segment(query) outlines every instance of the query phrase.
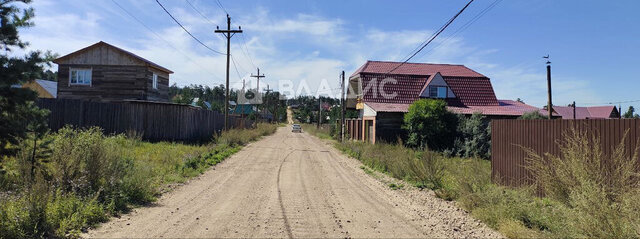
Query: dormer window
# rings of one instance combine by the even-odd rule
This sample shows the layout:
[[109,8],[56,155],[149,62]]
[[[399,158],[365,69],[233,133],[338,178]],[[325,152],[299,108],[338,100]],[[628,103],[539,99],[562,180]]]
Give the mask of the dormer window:
[[429,91],[429,97],[432,98],[447,98],[448,87],[444,86],[430,86]]

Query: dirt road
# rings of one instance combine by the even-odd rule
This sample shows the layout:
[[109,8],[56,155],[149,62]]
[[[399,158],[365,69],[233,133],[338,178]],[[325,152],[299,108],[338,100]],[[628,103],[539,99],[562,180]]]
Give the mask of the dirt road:
[[324,141],[304,133],[291,133],[289,128],[280,128],[277,133],[252,144],[198,178],[162,197],[154,206],[136,209],[131,213],[110,221],[87,233],[88,237],[297,237],[500,237],[500,235],[475,220],[451,203],[436,199],[431,193],[405,187],[401,190],[392,190],[384,183],[360,170],[361,164],[356,160],[343,156]]

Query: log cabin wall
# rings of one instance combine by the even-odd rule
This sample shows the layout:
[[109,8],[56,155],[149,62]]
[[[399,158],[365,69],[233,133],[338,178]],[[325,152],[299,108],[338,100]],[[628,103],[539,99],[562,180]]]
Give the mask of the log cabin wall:
[[[168,92],[169,88],[169,75],[171,71],[147,60],[121,49],[103,42],[98,43],[55,60],[58,65],[58,98],[65,99],[77,99],[93,101],[104,101],[137,100],[169,102]],[[83,69],[91,69],[91,85],[70,84],[70,70],[74,68]],[[158,74],[158,89],[153,88],[153,73]]]
[[[75,65],[61,64],[58,69],[58,98],[65,99],[79,99],[95,101],[139,100],[162,101],[167,103],[168,99],[169,78],[167,74],[158,74],[158,90],[152,88],[152,79],[153,71],[145,66],[134,66],[86,65]],[[69,80],[70,68],[91,69],[92,73],[91,85],[72,85]]]

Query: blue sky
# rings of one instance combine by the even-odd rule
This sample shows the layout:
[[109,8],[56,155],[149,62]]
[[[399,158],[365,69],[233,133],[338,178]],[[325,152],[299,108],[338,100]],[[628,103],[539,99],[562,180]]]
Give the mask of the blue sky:
[[[504,0],[463,31],[454,33],[495,0],[476,0],[443,34],[412,61],[421,62],[463,64],[491,78],[497,97],[501,99],[520,99],[539,107],[546,103],[545,61],[540,57],[550,53],[553,64],[554,105],[565,105],[575,100],[578,105],[604,104],[611,102],[638,100],[640,67],[636,66],[640,52],[640,26],[640,14],[634,13],[640,6],[639,1],[590,1],[548,0],[534,1]],[[320,89],[321,93],[338,87],[338,73],[343,70],[350,74],[367,60],[400,60],[438,28],[465,4],[467,0],[427,1],[382,1],[360,0],[326,1],[241,1],[219,0],[232,18],[232,26],[241,25],[245,33],[232,39],[232,51],[239,73],[232,67],[231,82],[237,86],[259,66],[267,77],[261,83],[278,89],[278,81],[292,81],[295,88],[306,87],[311,94]],[[150,28],[151,32],[127,14],[110,0],[37,0],[33,5],[36,11],[36,26],[21,33],[31,44],[31,49],[48,49],[63,55],[102,40],[131,51],[175,71],[170,80],[180,85],[196,84],[219,85],[224,79],[225,56],[211,52],[199,45],[175,24],[153,0],[115,0]],[[199,15],[183,0],[161,0],[168,10],[194,34],[212,48],[225,51],[225,42],[213,33],[216,25],[225,26],[225,12],[212,0],[188,0],[210,20]],[[622,103],[625,110],[629,105],[635,103]]]

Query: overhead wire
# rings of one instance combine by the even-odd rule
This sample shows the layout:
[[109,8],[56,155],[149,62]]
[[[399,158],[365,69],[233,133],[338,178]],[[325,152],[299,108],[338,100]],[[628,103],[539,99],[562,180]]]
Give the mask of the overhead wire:
[[435,47],[432,48],[424,52],[421,57],[425,56],[429,53],[439,48],[444,45],[460,33],[467,29],[468,28],[474,23],[477,21],[488,12],[491,10],[501,2],[504,0],[496,0],[493,2],[481,11],[475,16],[459,28],[452,34],[446,38]]
[[169,46],[181,54],[188,60],[192,62],[195,65],[201,68],[215,78],[216,78],[221,81],[222,81],[222,79],[218,77],[213,73],[211,72],[205,67],[201,65],[196,61],[190,57],[185,53],[181,50],[176,47],[152,29],[142,21],[139,19],[116,1],[112,0],[113,3],[129,16],[153,34],[159,39],[163,41]]
[[225,55],[225,54],[221,52],[211,48],[205,44],[200,40],[196,37],[183,26],[167,9],[161,4],[159,0],[156,0],[156,2],[172,19],[189,35],[201,45],[208,49],[209,50],[215,53],[222,54],[220,55]]
[[387,73],[387,74],[391,73],[396,70],[400,67],[405,64],[421,51],[427,46],[436,38],[465,10],[474,0],[470,0],[463,8],[448,21],[433,35],[426,41],[427,42],[422,44],[420,48],[416,51],[409,57],[400,64],[395,67]]

